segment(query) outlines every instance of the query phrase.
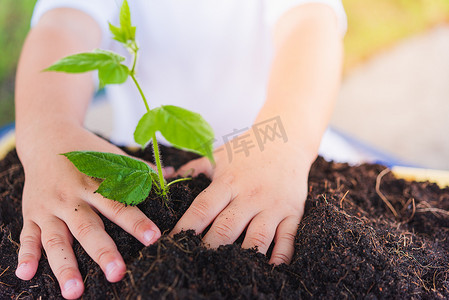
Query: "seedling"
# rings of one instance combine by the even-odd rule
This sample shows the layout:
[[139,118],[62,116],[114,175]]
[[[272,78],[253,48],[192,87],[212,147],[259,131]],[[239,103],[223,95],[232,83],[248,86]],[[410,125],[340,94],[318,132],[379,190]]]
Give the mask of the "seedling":
[[133,56],[132,68],[124,64],[125,58],[113,52],[99,49],[86,53],[71,55],[60,60],[45,70],[72,73],[80,73],[97,70],[101,88],[109,84],[122,84],[130,77],[135,84],[145,105],[147,111],[139,121],[134,133],[134,140],[143,147],[152,142],[157,172],[153,170],[144,162],[125,156],[109,153],[89,151],[75,151],[62,154],[75,165],[78,170],[89,176],[104,179],[96,191],[108,199],[115,200],[130,205],[136,205],[145,200],[153,187],[161,195],[167,200],[168,189],[170,185],[181,180],[176,180],[167,184],[162,173],[162,164],[155,132],[159,131],[165,139],[177,148],[193,152],[205,156],[213,163],[212,143],[214,136],[211,126],[198,114],[177,106],[165,105],[151,109],[136,77],[136,65],[139,47],[135,39],[136,27],[132,26],[130,10],[127,1],[124,0],[120,10],[120,26],[109,24],[109,28],[115,40],[121,43]]

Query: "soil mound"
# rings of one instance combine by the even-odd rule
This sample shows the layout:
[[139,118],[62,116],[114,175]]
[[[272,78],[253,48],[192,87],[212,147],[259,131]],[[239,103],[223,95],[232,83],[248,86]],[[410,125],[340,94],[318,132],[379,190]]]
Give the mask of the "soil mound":
[[[309,190],[304,217],[299,226],[295,244],[295,254],[291,264],[274,267],[268,264],[268,259],[254,250],[241,250],[238,240],[234,245],[223,246],[216,250],[209,250],[202,245],[201,238],[190,231],[181,233],[172,238],[165,235],[154,245],[147,247],[103,217],[106,229],[116,242],[128,266],[128,272],[123,280],[113,284],[108,282],[98,266],[89,257],[75,240],[74,247],[81,272],[85,280],[84,299],[303,299],[330,298],[347,299],[355,298],[376,299],[424,299],[449,299],[449,241],[449,189],[440,189],[435,184],[411,182],[396,179],[380,165],[367,164],[355,167],[329,162],[318,157],[312,168],[309,178]],[[19,237],[22,224],[21,197],[24,180],[23,170],[14,150],[0,164],[0,299],[61,299],[59,286],[43,254],[36,276],[31,281],[22,281],[15,277]],[[171,201],[168,208],[152,194],[140,207],[163,231],[169,231],[201,190],[211,183],[204,175],[175,185],[171,191]],[[170,148],[161,148],[166,165],[179,166],[195,156]],[[147,150],[132,154],[151,160],[152,153]]]

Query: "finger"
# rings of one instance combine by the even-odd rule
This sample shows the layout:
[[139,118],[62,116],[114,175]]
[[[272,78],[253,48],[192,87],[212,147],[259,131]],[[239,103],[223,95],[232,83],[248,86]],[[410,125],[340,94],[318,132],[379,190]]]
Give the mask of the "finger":
[[74,254],[71,243],[70,233],[64,222],[54,216],[51,220],[47,220],[41,224],[42,234],[42,243],[48,259],[49,264],[59,283],[63,297],[67,299],[75,299],[80,297],[84,290],[83,280],[79,271],[77,261]]
[[116,282],[122,279],[126,270],[125,264],[114,242],[104,229],[104,224],[100,218],[92,209],[88,204],[81,204],[77,209],[77,211],[69,215],[67,220],[67,224],[74,237],[78,240],[81,245],[92,259],[100,266],[106,276],[107,280],[111,282]]
[[32,279],[36,272],[38,267],[39,260],[41,256],[41,234],[40,229],[34,222],[30,221],[25,221],[20,237],[20,247],[18,255],[18,266],[15,273],[17,277],[23,280],[28,280]]
[[[175,171],[174,167],[168,166],[164,167],[163,166],[162,171],[163,177],[168,178],[174,177],[176,172]],[[158,172],[157,166],[153,164],[146,162],[149,166],[152,169],[156,172]]]
[[178,169],[175,175],[178,176],[184,177],[191,176],[193,177],[197,176],[201,173],[205,174],[208,178],[212,178],[213,174],[213,169],[211,164],[209,160],[205,158],[200,158],[189,162]]
[[161,233],[158,227],[138,208],[134,206],[125,206],[124,204],[117,201],[113,201],[105,198],[98,194],[90,195],[89,203],[93,206],[106,217],[113,222],[132,235],[142,243],[147,246],[151,245],[161,237]]
[[216,248],[221,245],[230,244],[234,242],[239,237],[253,217],[257,214],[253,205],[252,207],[241,201],[241,199],[236,199],[227,206],[217,217],[203,239],[203,242],[211,248]]
[[253,218],[248,226],[245,238],[242,244],[242,248],[247,248],[247,249],[256,247],[259,252],[266,254],[275,235],[277,226],[280,221],[273,218],[273,213],[261,212]]
[[270,259],[270,263],[277,265],[284,263],[289,264],[293,256],[294,252],[294,244],[297,231],[300,219],[298,216],[289,216],[282,221],[279,225],[276,232],[275,239],[275,243],[272,254]]
[[176,172],[175,171],[174,167],[168,166],[163,168],[162,169],[162,173],[165,178],[169,178],[174,177]]
[[198,195],[184,214],[175,226],[171,233],[171,234],[175,234],[183,230],[192,229],[197,233],[201,233],[227,205],[232,200],[233,196],[230,186],[213,182],[209,187],[204,190]]

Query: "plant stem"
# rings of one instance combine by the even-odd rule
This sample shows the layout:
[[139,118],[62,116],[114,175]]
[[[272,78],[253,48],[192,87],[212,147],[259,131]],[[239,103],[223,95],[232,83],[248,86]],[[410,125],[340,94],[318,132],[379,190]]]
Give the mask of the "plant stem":
[[144,95],[142,90],[133,73],[130,74],[130,75],[136,85],[143,100],[147,111],[148,113],[150,110],[150,109],[145,96]]
[[[166,197],[167,193],[167,189],[166,185],[165,180],[162,173],[162,165],[160,157],[159,149],[158,144],[156,138],[156,134],[153,134],[152,140],[154,157],[158,172],[159,181],[163,196]],[[137,47],[136,47],[132,49],[134,54],[134,59],[133,66],[130,72],[130,76],[133,80],[135,84],[138,89],[141,96],[144,102],[147,112],[151,111],[150,110],[148,103],[144,94],[135,76],[135,69],[137,58]]]
[[188,178],[182,178],[174,180],[168,183],[167,186],[168,187],[173,184],[183,181],[192,180],[192,178],[190,177],[186,177]]
[[134,55],[132,68],[130,73],[133,75],[135,74],[135,69],[137,61],[137,54],[138,48],[135,42],[130,46],[130,48],[133,53],[133,55]]
[[156,134],[153,134],[152,141],[153,139],[153,151],[156,164],[158,172],[159,179],[160,185],[162,192],[163,196],[166,196],[166,193],[165,180],[162,173],[162,167],[160,158],[159,149],[156,138]]

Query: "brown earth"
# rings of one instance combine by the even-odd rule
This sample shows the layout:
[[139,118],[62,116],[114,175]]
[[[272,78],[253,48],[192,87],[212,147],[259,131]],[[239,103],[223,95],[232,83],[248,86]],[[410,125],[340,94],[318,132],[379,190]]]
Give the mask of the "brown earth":
[[[106,229],[116,242],[129,270],[120,283],[109,283],[99,268],[75,240],[74,247],[81,272],[85,279],[84,299],[302,299],[330,298],[347,299],[359,298],[374,299],[445,299],[449,298],[448,269],[449,189],[440,189],[435,184],[410,182],[396,179],[381,166],[368,164],[355,167],[325,161],[319,157],[312,168],[309,178],[309,190],[304,217],[299,226],[295,244],[295,253],[291,264],[275,267],[269,264],[267,258],[253,250],[241,250],[238,240],[234,245],[223,246],[216,250],[209,250],[202,245],[201,237],[186,231],[172,238],[165,235],[154,245],[146,247],[121,229],[103,217]],[[24,179],[23,169],[14,150],[0,164],[0,299],[61,299],[59,287],[45,257],[42,257],[36,276],[31,281],[22,281],[15,277],[19,237],[22,224],[21,197]],[[193,180],[176,184],[171,191],[171,201],[168,208],[151,193],[148,201],[139,206],[165,233],[171,229],[198,193],[209,185],[209,180],[202,175]],[[167,148],[161,148],[166,165],[179,166],[195,156]],[[151,160],[151,153],[139,151],[136,155]],[[398,214],[396,219],[385,201],[389,202]]]

